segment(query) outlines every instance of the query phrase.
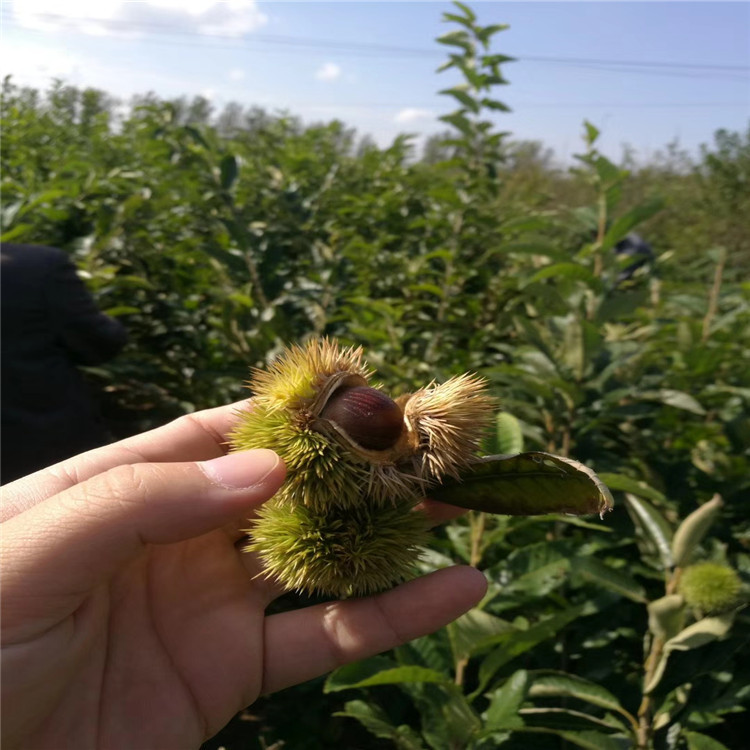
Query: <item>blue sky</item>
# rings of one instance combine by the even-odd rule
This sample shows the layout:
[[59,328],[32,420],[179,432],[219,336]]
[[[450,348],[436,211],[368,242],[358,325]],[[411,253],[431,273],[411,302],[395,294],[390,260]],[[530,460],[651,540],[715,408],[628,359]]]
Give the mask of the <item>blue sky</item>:
[[[123,98],[150,90],[164,96],[205,94],[219,110],[228,101],[287,109],[309,121],[338,118],[386,144],[400,131],[426,135],[445,128],[436,118],[450,109],[450,101],[435,92],[456,82],[450,74],[435,74],[445,52],[433,39],[451,29],[440,17],[453,6],[448,2],[297,2],[238,0],[142,0],[137,2],[118,0],[2,0],[1,7],[3,55],[0,67],[18,82],[45,87],[54,75],[80,86],[95,86]],[[512,107],[513,113],[496,117],[499,127],[519,139],[542,140],[564,162],[579,150],[584,117],[602,129],[601,148],[617,159],[628,142],[642,161],[675,139],[688,150],[710,140],[716,128],[746,129],[750,118],[750,2],[531,2],[470,2],[482,23],[509,23],[510,29],[495,36],[494,50],[520,58],[503,69],[511,84],[494,94]]]

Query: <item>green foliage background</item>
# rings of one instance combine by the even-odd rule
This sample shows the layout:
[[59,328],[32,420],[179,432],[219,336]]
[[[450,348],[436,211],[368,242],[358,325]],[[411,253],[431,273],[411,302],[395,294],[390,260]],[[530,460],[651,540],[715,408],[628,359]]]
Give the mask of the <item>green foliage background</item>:
[[[146,95],[121,118],[107,94],[56,83],[45,93],[4,82],[2,109],[2,240],[56,245],[69,250],[103,310],[122,319],[131,333],[127,349],[117,360],[89,372],[115,435],[124,436],[162,423],[182,413],[242,398],[249,366],[263,366],[287,343],[325,334],[362,346],[393,395],[470,369],[487,377],[504,410],[488,451],[545,449],[592,465],[616,493],[617,509],[605,519],[487,517],[472,513],[438,531],[422,565],[425,571],[464,560],[483,569],[491,588],[481,606],[444,631],[329,677],[261,701],[207,747],[377,748],[614,747],[711,749],[742,746],[741,719],[750,697],[747,653],[750,623],[741,606],[717,618],[679,608],[677,631],[661,631],[654,603],[676,593],[682,568],[701,559],[729,565],[750,582],[747,511],[750,489],[750,133],[719,132],[696,160],[673,146],[649,166],[615,165],[597,150],[598,129],[586,122],[576,169],[556,169],[542,148],[496,132],[488,115],[506,109],[494,96],[509,58],[491,51],[499,26],[481,26],[470,8],[457,3],[441,42],[465,83],[442,92],[456,108],[442,118],[450,131],[429,143],[420,159],[406,135],[381,149],[337,122],[305,126],[293,116],[231,106],[215,117],[205,100],[169,101]],[[633,229],[650,239],[657,256],[625,280],[613,246]],[[688,556],[676,563],[673,536],[682,519],[717,494],[724,505],[692,538]]]

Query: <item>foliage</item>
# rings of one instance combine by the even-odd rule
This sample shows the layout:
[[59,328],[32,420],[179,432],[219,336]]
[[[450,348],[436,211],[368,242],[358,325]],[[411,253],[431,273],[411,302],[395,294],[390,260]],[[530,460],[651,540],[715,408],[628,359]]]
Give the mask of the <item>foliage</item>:
[[[472,369],[488,378],[503,408],[486,452],[545,451],[592,465],[615,494],[616,509],[603,520],[553,515],[519,519],[473,512],[443,528],[424,555],[423,571],[463,561],[482,568],[491,586],[481,605],[441,632],[329,676],[324,695],[315,682],[262,701],[257,709],[266,741],[290,740],[296,749],[337,746],[414,748],[577,747],[701,748],[741,747],[740,715],[750,698],[747,650],[750,623],[741,605],[714,615],[685,606],[679,587],[683,568],[708,561],[736,571],[746,590],[750,575],[746,505],[750,489],[750,254],[748,243],[750,133],[719,132],[696,161],[675,149],[643,168],[614,164],[597,149],[598,129],[588,122],[575,170],[558,170],[538,147],[509,140],[494,124],[505,108],[492,92],[506,81],[499,67],[511,61],[490,49],[502,26],[482,26],[471,9],[458,3],[440,40],[449,52],[446,67],[463,81],[442,91],[456,107],[441,119],[452,130],[420,160],[405,136],[383,149],[362,141],[340,123],[304,125],[288,114],[229,108],[214,118],[204,102],[169,102],[145,96],[122,116],[104,93],[55,83],[45,95],[4,82],[2,118],[2,240],[55,244],[71,252],[102,308],[124,320],[132,338],[124,355],[90,373],[115,432],[122,435],[164,422],[177,414],[241,398],[248,367],[267,363],[283,345],[324,333],[363,347],[391,394]],[[613,248],[630,231],[642,233],[655,248],[654,260],[637,268]],[[230,749],[256,746],[239,739]]]

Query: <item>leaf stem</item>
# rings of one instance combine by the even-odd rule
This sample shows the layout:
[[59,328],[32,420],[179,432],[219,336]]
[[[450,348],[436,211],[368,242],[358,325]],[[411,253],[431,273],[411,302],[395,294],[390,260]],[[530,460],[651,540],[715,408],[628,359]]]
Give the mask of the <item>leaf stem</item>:
[[710,291],[708,309],[703,320],[701,342],[705,344],[710,336],[710,326],[717,312],[722,283],[722,279],[727,257],[727,253],[725,248],[721,248],[718,262],[715,271],[712,287]]

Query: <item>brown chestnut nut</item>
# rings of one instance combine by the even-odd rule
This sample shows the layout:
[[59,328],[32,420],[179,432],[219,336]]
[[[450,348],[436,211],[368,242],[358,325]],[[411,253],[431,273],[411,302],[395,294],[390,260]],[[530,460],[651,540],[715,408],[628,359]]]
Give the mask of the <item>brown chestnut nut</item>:
[[404,426],[402,410],[390,397],[378,390],[367,386],[341,387],[334,392],[319,416],[337,425],[358,445],[367,450],[382,451],[393,447],[399,439]]

